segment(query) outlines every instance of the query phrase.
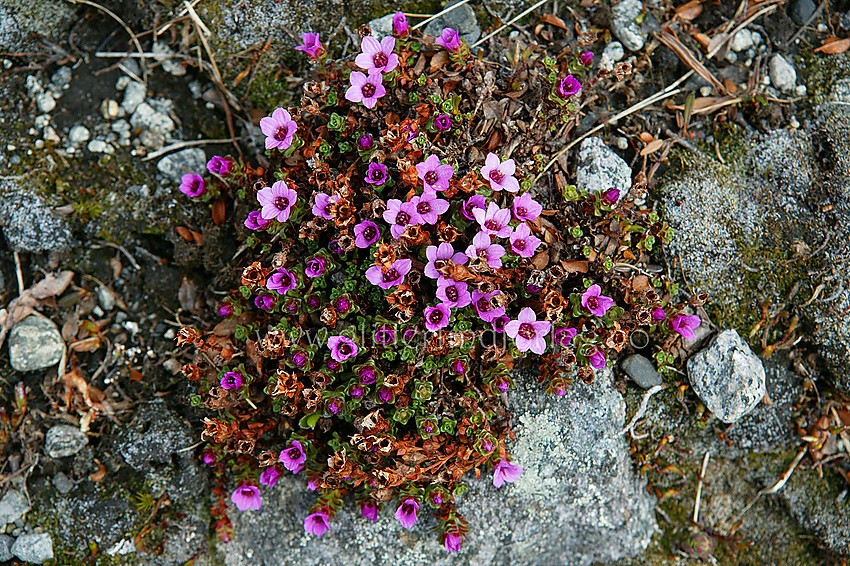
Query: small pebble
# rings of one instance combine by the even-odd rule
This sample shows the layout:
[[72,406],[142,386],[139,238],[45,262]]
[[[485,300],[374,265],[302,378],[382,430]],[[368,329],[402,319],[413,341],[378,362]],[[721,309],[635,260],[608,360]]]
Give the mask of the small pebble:
[[79,144],[85,142],[89,140],[91,136],[89,130],[84,126],[80,125],[76,125],[71,128],[69,135],[69,141],[74,144]]
[[111,99],[107,99],[102,102],[100,110],[101,110],[101,115],[106,119],[114,119],[118,117],[119,113],[120,107],[117,101]]
[[128,76],[125,75],[118,78],[115,86],[117,90],[124,90],[131,80]]
[[826,24],[822,23],[819,23],[817,27],[817,31],[821,33],[824,33],[828,31],[828,27]]
[[49,124],[51,118],[49,114],[43,114],[36,117],[34,121],[35,127],[39,128],[43,128]]
[[615,142],[618,149],[623,150],[627,150],[629,146],[627,137],[618,136],[620,137],[615,138]]
[[36,103],[40,112],[44,113],[48,113],[52,111],[56,106],[56,102],[52,94],[48,93],[42,93],[36,96]]
[[789,125],[792,129],[796,129],[800,127],[800,123],[799,122],[796,118],[792,116],[789,121]]
[[795,94],[798,96],[805,96],[807,92],[807,88],[806,85],[799,85],[795,87]]
[[706,97],[710,96],[710,95],[712,91],[712,87],[705,85],[707,86],[704,86],[700,87],[699,91],[701,96]]
[[90,141],[87,147],[90,152],[95,153],[111,154],[114,153],[114,149],[108,144],[102,140],[97,139]]

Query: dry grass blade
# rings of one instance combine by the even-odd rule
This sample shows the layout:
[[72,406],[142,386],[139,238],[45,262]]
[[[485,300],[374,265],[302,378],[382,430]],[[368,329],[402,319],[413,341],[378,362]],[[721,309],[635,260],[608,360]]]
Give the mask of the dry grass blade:
[[210,139],[183,141],[174,143],[153,152],[142,158],[142,161],[149,161],[157,158],[161,156],[183,148],[192,147],[211,144],[228,143],[239,141],[242,138],[230,138],[226,139]]
[[662,29],[660,33],[655,34],[660,41],[669,48],[689,67],[701,77],[710,83],[715,90],[724,94],[728,92],[724,85],[717,79],[675,35],[668,30]]
[[431,21],[443,15],[448,13],[470,1],[468,0],[461,0],[461,1],[431,16],[411,27],[415,30],[420,28],[426,25]]
[[480,39],[470,47],[476,47],[497,34],[507,27],[512,25],[544,4],[547,0],[541,0],[529,8],[495,30],[486,36]]

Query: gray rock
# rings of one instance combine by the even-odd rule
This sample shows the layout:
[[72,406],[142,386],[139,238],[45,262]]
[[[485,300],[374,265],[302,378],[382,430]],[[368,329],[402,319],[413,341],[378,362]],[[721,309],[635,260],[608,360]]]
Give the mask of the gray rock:
[[817,9],[817,3],[812,0],[793,0],[788,10],[788,14],[793,21],[798,25],[805,25]]
[[70,228],[64,219],[55,215],[52,209],[38,196],[21,188],[16,180],[0,180],[0,225],[9,247],[16,251],[23,251],[38,253],[50,251],[65,252],[71,248],[73,240]]
[[28,51],[35,46],[42,45],[37,41],[38,36],[59,40],[65,37],[66,31],[76,19],[73,5],[60,2],[45,2],[41,0],[4,0],[0,5],[0,52],[15,52]]
[[515,462],[526,468],[517,482],[497,490],[487,478],[468,478],[470,489],[459,501],[459,509],[470,522],[470,530],[459,553],[447,554],[434,535],[435,519],[425,512],[410,532],[402,528],[390,509],[383,509],[376,524],[368,523],[348,501],[332,522],[330,530],[320,538],[304,534],[303,520],[315,496],[304,487],[303,479],[286,473],[273,490],[264,490],[264,504],[259,512],[233,513],[235,539],[223,548],[227,566],[260,565],[351,565],[396,564],[447,566],[451,564],[523,565],[528,566],[562,564],[581,565],[619,560],[642,552],[656,529],[653,512],[654,502],[634,473],[623,437],[612,438],[625,424],[625,406],[621,395],[611,387],[609,371],[589,386],[577,381],[562,398],[546,398],[533,375],[517,376],[517,387],[507,395],[514,414],[516,440],[510,446]]
[[737,32],[732,38],[729,45],[731,50],[735,52],[740,52],[748,50],[754,46],[754,41],[752,32],[745,28]]
[[89,140],[91,136],[90,131],[84,126],[80,125],[76,125],[72,127],[69,133],[69,141],[73,144],[80,144]]
[[180,182],[183,175],[190,173],[202,174],[205,170],[206,158],[205,152],[199,148],[189,148],[168,155],[159,160],[157,167],[159,171],[175,182]]
[[18,537],[12,546],[11,551],[14,556],[26,562],[37,564],[41,564],[54,558],[53,549],[53,543],[49,534],[45,533],[39,534],[25,534]]
[[111,556],[122,556],[134,553],[136,552],[136,547],[132,540],[125,538],[116,543],[106,550],[106,553]]
[[52,483],[58,492],[63,495],[67,495],[74,487],[74,483],[66,474],[62,472],[58,472],[52,479]]
[[138,515],[127,496],[110,496],[84,490],[80,490],[72,496],[53,498],[50,502],[52,506],[50,510],[51,518],[55,519],[56,527],[51,531],[63,547],[77,550],[85,548],[93,541],[104,551],[127,537],[134,525]]
[[379,41],[384,37],[392,35],[393,31],[393,19],[394,13],[390,13],[382,17],[374,19],[368,22],[370,28],[374,37]]
[[778,496],[783,500],[791,514],[805,531],[815,534],[821,543],[830,550],[841,555],[850,554],[850,503],[842,493],[846,491],[846,484],[840,479],[834,478],[837,482],[819,478],[813,470],[801,466],[791,477],[788,483],[778,492]]
[[765,372],[761,361],[735,330],[725,330],[717,335],[707,347],[693,356],[688,361],[688,373],[690,382],[695,392],[713,414],[725,423],[733,423],[754,409],[765,395]]
[[60,458],[75,455],[88,444],[88,438],[79,428],[69,425],[54,425],[48,431],[45,438],[45,452],[52,458]]
[[624,46],[631,51],[639,51],[643,47],[647,37],[646,33],[641,29],[641,25],[635,21],[643,11],[643,2],[640,0],[623,0],[611,8],[612,15],[611,30],[614,36],[621,41]]
[[41,315],[33,313],[15,324],[9,334],[9,349],[10,363],[15,370],[22,372],[31,372],[50,367],[59,362],[62,356],[65,346],[58,329],[52,321]]
[[625,51],[622,44],[618,41],[613,41],[606,45],[603,51],[603,56],[607,56],[611,61],[618,62],[622,60],[625,56]]
[[613,188],[618,189],[621,197],[628,193],[632,185],[631,178],[632,172],[628,164],[606,145],[602,139],[597,137],[590,137],[581,142],[579,150],[577,173],[577,184],[582,187],[591,191],[603,191]]
[[174,60],[175,52],[171,47],[164,43],[158,41],[153,43],[153,49],[154,57],[157,61],[162,63],[162,69],[174,76],[185,76],[188,69]]
[[60,91],[69,88],[72,77],[72,68],[64,66],[56,70],[51,77],[51,83],[56,86]]
[[[481,30],[479,26],[473,9],[467,3],[433,20],[426,25],[424,33],[437,37],[440,36],[444,28],[451,28],[457,30],[460,34],[461,38],[471,45],[479,39],[481,35]],[[459,2],[461,0],[453,0],[445,4],[447,8]]]
[[130,80],[126,85],[124,89],[124,98],[121,105],[128,115],[132,115],[138,107],[141,104],[145,101],[147,93],[145,84]]
[[26,497],[19,491],[15,489],[9,489],[0,501],[0,525],[5,525],[11,523],[15,523],[29,511],[31,507]]
[[162,148],[165,144],[165,137],[161,134],[157,132],[149,130],[143,130],[139,135],[139,140],[147,149],[156,150]]
[[114,153],[114,147],[104,141],[99,139],[96,139],[89,142],[87,146],[88,150],[93,153],[112,154]]
[[4,534],[0,534],[0,562],[10,561],[13,557],[11,552],[11,548],[14,542],[13,538],[9,536]]
[[769,74],[772,86],[782,91],[787,92],[795,90],[797,77],[795,68],[783,55],[776,53],[771,58],[769,62]]
[[43,92],[36,96],[36,103],[38,110],[42,113],[48,113],[52,111],[56,107],[56,103],[55,99],[51,93],[47,92]]
[[165,113],[156,110],[147,102],[142,102],[135,110],[130,119],[130,123],[133,128],[140,129],[147,129],[165,136],[169,134],[174,130],[176,126],[173,120]]
[[647,358],[639,354],[634,354],[627,357],[621,362],[621,366],[624,372],[639,386],[644,389],[649,389],[657,385],[661,385],[663,381],[662,377],[657,371],[653,362]]

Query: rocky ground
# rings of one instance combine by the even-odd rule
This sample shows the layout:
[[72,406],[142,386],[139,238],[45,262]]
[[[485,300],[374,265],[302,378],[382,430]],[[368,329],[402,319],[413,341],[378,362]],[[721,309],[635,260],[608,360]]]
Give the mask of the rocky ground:
[[[3,349],[0,359],[0,563],[105,564],[673,564],[701,561],[729,564],[839,564],[850,552],[849,504],[850,288],[846,265],[850,250],[850,60],[839,42],[850,34],[850,5],[845,1],[773,1],[701,6],[698,2],[548,2],[483,46],[498,61],[508,41],[546,41],[575,35],[575,25],[599,28],[596,66],[628,62],[634,72],[606,85],[605,93],[587,107],[578,135],[677,80],[694,67],[673,52],[661,24],[678,32],[678,44],[698,53],[700,34],[731,39],[715,58],[698,57],[706,70],[681,81],[681,92],[606,126],[568,152],[566,161],[581,186],[629,188],[638,171],[647,172],[651,192],[645,204],[664,213],[678,234],[656,259],[689,293],[709,292],[698,339],[681,345],[692,356],[674,379],[661,377],[638,343],[620,363],[589,386],[577,383],[561,398],[545,397],[533,375],[519,375],[510,399],[515,417],[513,452],[526,470],[517,483],[499,490],[473,479],[459,506],[472,525],[462,551],[448,556],[424,520],[406,532],[386,513],[369,529],[347,508],[322,539],[304,535],[302,521],[310,499],[299,483],[283,478],[260,512],[232,513],[234,540],[222,545],[210,528],[211,479],[199,458],[201,411],[191,406],[174,337],[182,324],[209,325],[217,295],[234,285],[235,211],[221,224],[175,189],[183,173],[201,171],[210,155],[239,152],[262,166],[257,120],[277,106],[291,104],[308,68],[293,49],[302,30],[321,31],[337,55],[352,55],[358,25],[387,30],[391,2],[199,1],[190,14],[181,2],[105,2],[96,5],[55,1],[7,0],[0,4],[0,282]],[[429,24],[428,33],[456,26],[470,43],[529,7],[531,1],[472,2]],[[433,14],[443,6],[426,0],[399,5],[409,13]],[[134,31],[145,58],[125,55],[137,51],[122,23]]]

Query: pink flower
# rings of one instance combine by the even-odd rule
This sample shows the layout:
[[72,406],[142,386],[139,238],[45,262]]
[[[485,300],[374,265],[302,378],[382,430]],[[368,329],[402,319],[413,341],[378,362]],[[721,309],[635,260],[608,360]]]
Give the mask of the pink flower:
[[369,164],[367,174],[364,180],[368,183],[379,186],[383,185],[388,180],[387,167],[382,164],[373,162]]
[[303,44],[294,48],[297,50],[301,50],[312,59],[319,59],[320,54],[325,50],[320,41],[320,34],[318,33],[306,32],[302,34],[302,40]]
[[427,191],[421,196],[414,196],[410,201],[413,205],[422,222],[428,224],[436,224],[440,216],[448,210],[450,205],[447,200],[437,198],[436,192]]
[[284,181],[276,181],[271,187],[267,187],[259,191],[256,198],[262,207],[260,213],[263,218],[267,220],[272,220],[276,219],[280,222],[285,222],[289,218],[292,208],[298,197],[297,192],[289,188]]
[[594,284],[584,292],[581,298],[581,302],[582,306],[594,315],[599,317],[604,316],[609,309],[615,304],[612,298],[602,295],[600,285]]
[[418,503],[412,498],[408,498],[400,504],[396,511],[395,516],[401,523],[404,528],[409,529],[417,522],[417,513],[420,507]]
[[484,322],[491,322],[497,318],[504,315],[506,310],[504,306],[494,306],[492,300],[496,295],[501,294],[501,291],[495,290],[489,293],[482,293],[473,289],[472,296],[472,304],[478,315]]
[[504,247],[495,243],[491,243],[491,239],[488,233],[482,231],[477,233],[473,239],[472,244],[464,251],[468,257],[478,257],[484,259],[491,269],[498,269],[502,267],[501,257],[505,255],[506,251]]
[[303,470],[306,459],[306,453],[300,441],[296,440],[292,442],[290,447],[281,452],[279,458],[286,469],[294,473],[298,473]]
[[335,195],[331,195],[321,192],[316,194],[314,204],[312,208],[312,215],[319,216],[327,220],[334,220],[334,215],[333,210],[331,205],[336,204],[339,200],[339,196]]
[[200,175],[194,174],[184,174],[181,179],[181,183],[179,186],[179,190],[188,196],[194,198],[203,194],[206,190],[205,184],[203,179]]
[[558,93],[563,99],[574,95],[581,91],[582,85],[572,74],[570,74],[560,81],[558,85]]
[[244,222],[245,227],[252,230],[259,230],[265,228],[271,222],[262,217],[260,211],[253,211],[248,214],[248,216]]
[[326,260],[322,257],[318,256],[313,258],[308,261],[304,272],[307,277],[314,278],[321,276],[325,272],[326,268]]
[[390,36],[384,37],[379,43],[373,36],[364,36],[361,41],[361,52],[355,59],[355,64],[369,72],[376,70],[382,73],[388,73],[394,70],[398,66],[399,60],[398,56],[393,53],[396,39]]
[[380,239],[380,231],[378,227],[374,222],[368,221],[363,221],[354,226],[355,242],[355,246],[359,248],[367,248]]
[[560,346],[567,346],[571,341],[577,334],[577,329],[569,327],[562,327],[555,330],[553,337],[553,342]]
[[512,209],[515,219],[522,221],[533,221],[541,214],[543,207],[532,198],[529,193],[524,193],[524,194],[513,199]]
[[513,193],[519,192],[520,187],[519,183],[514,175],[516,168],[514,160],[510,158],[502,163],[496,154],[489,152],[485,161],[485,165],[481,170],[481,175],[489,182],[490,186],[493,191],[500,191],[503,189]]
[[223,389],[230,390],[238,389],[243,386],[244,381],[242,375],[238,372],[226,372],[223,376],[220,381],[220,385]]
[[354,341],[347,337],[339,335],[329,337],[328,342],[328,346],[331,352],[331,357],[338,362],[342,363],[357,356],[358,352],[358,347]]
[[468,288],[468,284],[464,282],[457,282],[451,279],[440,277],[437,281],[437,290],[436,295],[447,307],[453,307],[462,308],[470,304],[472,300]]
[[223,317],[230,316],[233,312],[233,306],[227,303],[224,303],[219,306],[217,310],[218,315]]
[[449,263],[461,265],[465,264],[469,258],[463,253],[454,251],[452,244],[447,242],[443,242],[438,246],[428,246],[426,249],[426,257],[428,261],[424,270],[425,275],[433,279],[437,279],[441,276],[438,270]]
[[261,485],[272,487],[277,483],[280,473],[276,466],[271,466],[264,469],[260,476],[259,481]]
[[262,499],[259,489],[255,486],[244,484],[236,489],[231,496],[231,500],[237,507],[241,511],[245,511],[249,509],[256,510],[260,510],[262,503]]
[[435,332],[445,327],[449,324],[449,319],[452,311],[446,303],[440,303],[435,306],[426,307],[424,313],[426,329],[430,332]]
[[697,328],[701,323],[701,319],[695,315],[678,315],[670,321],[671,328],[677,333],[687,339],[694,340],[695,336],[693,329]]
[[599,369],[606,367],[606,359],[603,353],[599,349],[594,349],[593,353],[587,357],[592,367]]
[[211,466],[217,464],[217,457],[214,451],[210,449],[207,449],[203,452],[202,459],[205,465]]
[[289,291],[297,287],[297,280],[293,274],[284,268],[281,268],[269,277],[266,283],[266,288],[275,291],[281,295],[285,294]]
[[605,201],[608,205],[614,205],[618,201],[620,197],[620,193],[619,189],[612,188],[603,192],[603,196]]
[[223,177],[229,175],[232,171],[233,167],[233,163],[230,159],[217,156],[213,156],[206,165],[209,172]]
[[379,266],[375,265],[369,268],[366,273],[366,277],[372,284],[377,285],[385,290],[402,283],[406,274],[410,271],[412,263],[411,259],[401,259],[396,261],[385,271]]
[[361,515],[366,518],[374,522],[378,520],[378,505],[371,501],[366,501],[361,504]]
[[459,533],[451,532],[447,532],[444,537],[444,545],[445,549],[449,552],[454,552],[459,550],[461,546],[462,542],[462,538]]
[[274,304],[274,300],[271,296],[267,295],[259,295],[254,299],[254,303],[256,307],[266,311],[271,311]]
[[461,45],[458,31],[451,28],[444,28],[440,37],[436,38],[435,42],[451,52],[457,52]]
[[317,482],[317,478],[310,478],[307,483],[307,489],[311,491],[316,491],[319,487],[318,483]]
[[298,127],[296,122],[292,118],[288,111],[282,108],[277,108],[272,113],[271,117],[265,117],[260,119],[260,129],[266,137],[265,144],[266,149],[278,148],[281,150],[285,150],[290,147],[293,141],[294,134]]
[[400,36],[406,36],[409,32],[409,24],[407,19],[405,15],[401,11],[394,13],[392,20],[393,25],[393,29],[396,34]]
[[358,138],[357,144],[359,151],[364,152],[371,150],[373,146],[374,141],[371,134],[367,133]]
[[382,83],[382,74],[377,69],[369,72],[368,78],[364,73],[357,71],[352,72],[350,76],[350,86],[346,92],[345,98],[352,102],[362,102],[367,108],[371,109],[375,107],[377,100],[386,94],[386,90]]
[[521,352],[525,352],[529,350],[538,355],[543,353],[546,348],[545,336],[550,332],[552,324],[547,321],[537,321],[535,312],[529,307],[525,307],[520,313],[516,320],[512,320],[505,325],[505,333],[516,341],[517,347]]
[[541,240],[535,236],[531,235],[530,227],[525,223],[521,223],[510,233],[510,243],[512,251],[518,255],[526,258],[534,256],[535,251],[539,247]]
[[661,321],[666,318],[666,314],[663,308],[658,307],[652,311],[651,316],[654,321]]
[[494,466],[493,485],[498,488],[502,486],[504,482],[511,483],[516,481],[523,471],[522,467],[504,460],[501,460]]
[[506,324],[510,321],[509,317],[503,315],[498,317],[491,321],[491,327],[495,332],[504,333]]
[[416,206],[411,202],[403,202],[398,199],[390,199],[387,203],[387,208],[383,213],[382,217],[390,226],[390,231],[393,238],[399,238],[404,232],[408,225],[416,225],[421,224],[421,219],[416,211]]
[[433,154],[427,157],[425,161],[416,165],[419,178],[423,180],[425,191],[442,191],[449,188],[449,181],[453,175],[455,170],[451,165],[445,164],[441,164],[439,157]]
[[579,54],[578,60],[580,64],[586,67],[588,67],[592,65],[594,57],[593,53],[590,51],[584,51]]
[[440,131],[445,131],[451,128],[452,124],[451,117],[445,114],[442,114],[437,116],[434,120],[434,126]]
[[486,198],[482,195],[475,194],[465,201],[461,209],[463,216],[469,220],[475,220],[474,213],[476,209],[486,210]]
[[329,527],[329,516],[325,513],[321,511],[318,511],[307,516],[304,521],[305,532],[318,536],[322,536]]
[[508,225],[511,220],[511,211],[508,209],[502,209],[495,202],[490,202],[486,210],[478,209],[473,210],[474,217],[485,233],[495,235],[502,238],[506,238],[510,236],[511,232],[510,226]]

